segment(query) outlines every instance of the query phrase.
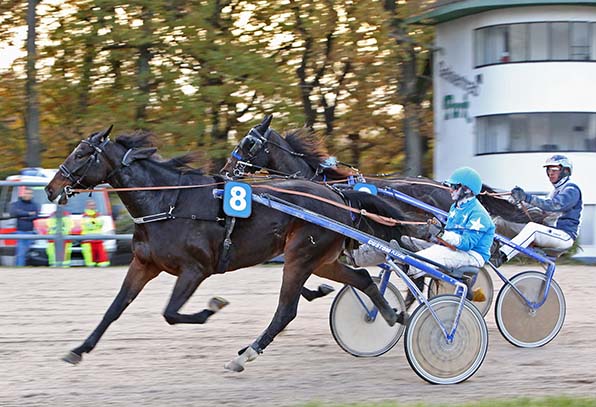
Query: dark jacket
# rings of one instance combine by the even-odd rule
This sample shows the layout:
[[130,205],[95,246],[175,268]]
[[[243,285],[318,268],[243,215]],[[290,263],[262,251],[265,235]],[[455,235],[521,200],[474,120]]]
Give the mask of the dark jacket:
[[578,236],[581,214],[583,206],[582,199],[582,193],[578,186],[565,180],[552,191],[548,198],[542,199],[531,195],[525,200],[531,204],[548,212],[559,212],[560,214],[557,220],[555,227],[566,232],[575,240]]
[[[37,218],[39,214],[39,206],[35,202],[31,201],[25,201],[20,198],[17,201],[12,203],[10,209],[10,216],[16,218],[17,218],[17,231],[34,231],[33,220]],[[35,214],[31,216],[30,212],[34,212]]]

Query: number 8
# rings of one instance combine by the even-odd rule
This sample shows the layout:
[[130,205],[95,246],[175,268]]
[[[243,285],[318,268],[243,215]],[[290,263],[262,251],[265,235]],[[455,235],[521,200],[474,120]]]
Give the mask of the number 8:
[[236,211],[243,211],[247,206],[247,202],[245,198],[246,196],[246,191],[243,187],[235,186],[230,189],[230,194],[231,196],[229,202],[231,208]]

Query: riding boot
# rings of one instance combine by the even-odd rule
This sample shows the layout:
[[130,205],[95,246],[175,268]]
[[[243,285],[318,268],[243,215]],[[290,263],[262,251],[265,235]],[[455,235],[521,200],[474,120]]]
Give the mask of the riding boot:
[[[408,292],[406,296],[405,301],[406,310],[410,308],[413,303],[416,302],[416,297],[409,289]],[[413,281],[416,287],[422,292],[424,288],[424,276],[419,276],[421,277],[414,278]]]

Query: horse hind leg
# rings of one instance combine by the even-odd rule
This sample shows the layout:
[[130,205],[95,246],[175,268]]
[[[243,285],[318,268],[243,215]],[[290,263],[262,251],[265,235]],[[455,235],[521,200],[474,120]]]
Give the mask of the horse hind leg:
[[151,265],[142,265],[138,260],[133,259],[119,292],[106,312],[100,323],[84,342],[83,344],[73,350],[62,359],[70,364],[78,364],[82,359],[83,353],[88,353],[95,348],[100,339],[112,322],[116,321],[127,307],[137,296],[147,283],[158,275],[159,271]]
[[296,261],[286,258],[286,262],[283,269],[283,276],[278,305],[272,320],[269,325],[265,330],[251,345],[244,348],[239,351],[237,356],[224,365],[225,369],[237,372],[242,372],[245,368],[245,364],[256,359],[257,357],[273,340],[296,316],[298,303],[300,296],[301,289],[308,278],[313,267],[302,260]]
[[335,281],[349,285],[361,291],[367,295],[378,309],[381,315],[390,326],[392,326],[404,318],[404,315],[397,314],[396,310],[391,307],[387,301],[381,294],[376,284],[374,283],[367,270],[363,268],[356,269],[348,266],[336,260],[335,262],[323,265],[314,272],[315,275]]

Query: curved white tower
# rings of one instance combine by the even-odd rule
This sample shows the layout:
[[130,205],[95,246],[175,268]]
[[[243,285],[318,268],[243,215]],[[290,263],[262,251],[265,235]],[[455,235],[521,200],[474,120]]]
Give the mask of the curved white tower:
[[498,188],[509,189],[516,185],[533,192],[546,192],[552,189],[541,166],[547,158],[556,153],[567,155],[574,164],[573,180],[582,188],[584,207],[580,240],[583,251],[579,256],[596,257],[596,180],[596,135],[596,1],[507,1],[466,0],[462,1],[439,1],[435,9],[410,21],[436,25],[434,75],[435,179],[445,179],[457,166],[468,165],[478,170],[485,183]]

